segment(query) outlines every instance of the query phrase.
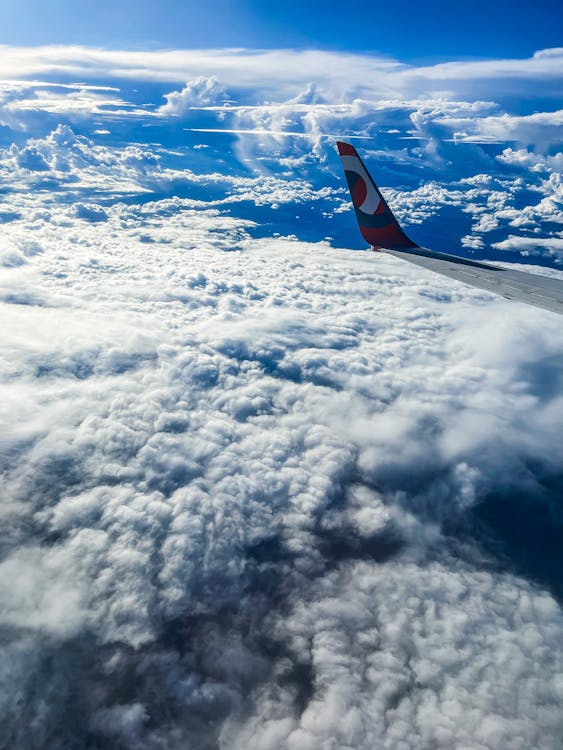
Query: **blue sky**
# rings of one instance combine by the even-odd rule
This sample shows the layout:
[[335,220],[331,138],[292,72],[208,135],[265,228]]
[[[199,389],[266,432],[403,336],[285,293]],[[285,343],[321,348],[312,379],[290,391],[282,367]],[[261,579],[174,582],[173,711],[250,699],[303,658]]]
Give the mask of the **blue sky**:
[[493,3],[479,0],[468,5],[457,5],[443,1],[422,4],[414,0],[397,3],[370,3],[358,6],[328,1],[301,2],[290,0],[264,3],[257,0],[217,0],[210,4],[190,0],[158,3],[148,0],[101,1],[96,3],[74,2],[67,0],[5,0],[2,4],[2,24],[0,42],[12,44],[91,44],[115,47],[214,47],[239,46],[255,48],[266,47],[316,47],[330,49],[377,52],[395,56],[405,60],[474,57],[527,56],[537,49],[555,46],[561,42],[561,7],[555,0],[512,2],[505,0]]

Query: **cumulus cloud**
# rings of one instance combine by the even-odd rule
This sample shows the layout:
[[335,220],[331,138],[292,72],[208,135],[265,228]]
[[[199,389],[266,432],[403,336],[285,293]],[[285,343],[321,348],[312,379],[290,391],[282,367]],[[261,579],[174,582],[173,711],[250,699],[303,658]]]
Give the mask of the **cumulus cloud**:
[[504,240],[493,245],[500,250],[517,250],[524,255],[533,255],[543,251],[547,251],[555,256],[559,256],[563,255],[563,238],[553,237],[545,238],[530,236],[518,236],[510,235]]
[[561,173],[563,170],[563,152],[558,152],[554,154],[544,154],[532,151],[522,148],[518,149],[506,148],[496,157],[498,161],[504,164],[512,166],[528,168],[533,172],[552,172]]
[[161,106],[159,111],[164,114],[169,115],[183,115],[193,107],[209,105],[217,103],[217,101],[226,97],[226,92],[219,82],[216,76],[211,76],[207,77],[202,76],[187,82],[182,91],[175,91],[165,94],[166,104]]
[[[392,259],[288,239],[251,238],[249,222],[179,197],[136,203],[55,205],[42,214],[40,196],[36,213],[8,222],[4,239],[25,261],[1,269],[2,313],[7,333],[2,342],[3,561],[0,565],[0,601],[6,659],[1,663],[7,689],[0,694],[3,727],[15,746],[42,746],[56,736],[59,742],[135,748],[187,743],[204,748],[310,748],[331,744],[364,748],[406,745],[547,748],[560,736],[562,616],[550,590],[557,583],[487,549],[471,514],[495,492],[527,496],[539,508],[550,507],[543,488],[560,474],[563,459],[557,449],[563,406],[556,386],[560,338],[559,319],[422,272]],[[65,131],[58,136],[61,160],[73,138]]]
[[446,126],[452,130],[454,140],[465,142],[504,142],[513,140],[524,145],[536,145],[543,148],[552,144],[560,144],[561,127],[563,123],[563,109],[552,112],[542,112],[521,116],[515,116],[507,113],[497,116],[466,118],[444,117],[436,119],[438,123]]
[[[78,135],[67,125],[60,125],[44,138],[31,138],[21,147],[14,144],[6,149],[0,149],[0,174],[9,180],[17,176],[17,181],[11,185],[11,191],[23,194],[19,200],[29,201],[25,194],[30,187],[38,189],[47,186],[49,191],[39,193],[28,207],[31,216],[41,202],[52,203],[55,196],[62,197],[71,189],[87,198],[98,196],[115,198],[134,194],[166,191],[173,195],[175,188],[190,193],[191,197],[183,198],[183,204],[192,208],[218,206],[247,202],[255,206],[311,203],[329,200],[343,192],[342,188],[324,186],[316,187],[307,179],[289,179],[273,175],[249,177],[241,174],[197,173],[187,167],[188,161],[180,161],[173,167],[165,167],[162,163],[167,150],[158,146],[130,145],[118,148],[100,144],[85,136]],[[77,202],[66,212],[89,221],[103,221],[106,217],[104,208],[91,200]],[[214,200],[208,196],[213,190],[218,194]],[[64,211],[58,213],[58,219],[64,221]]]

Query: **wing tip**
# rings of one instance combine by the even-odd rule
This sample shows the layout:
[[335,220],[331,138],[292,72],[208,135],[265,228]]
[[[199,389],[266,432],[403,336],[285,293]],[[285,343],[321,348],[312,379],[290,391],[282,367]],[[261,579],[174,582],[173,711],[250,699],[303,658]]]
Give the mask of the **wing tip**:
[[418,247],[406,235],[397,221],[356,150],[351,144],[338,140],[336,143],[348,185],[360,231],[367,243],[374,247],[385,248],[413,248]]
[[336,145],[340,156],[357,156],[356,150],[351,144],[337,140]]

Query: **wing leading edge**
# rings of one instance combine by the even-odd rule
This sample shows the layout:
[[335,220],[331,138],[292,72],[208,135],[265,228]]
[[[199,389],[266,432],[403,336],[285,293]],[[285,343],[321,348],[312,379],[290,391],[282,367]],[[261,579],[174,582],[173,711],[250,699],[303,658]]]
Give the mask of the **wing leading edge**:
[[360,231],[363,237],[372,247],[448,277],[503,296],[508,299],[520,301],[563,315],[563,280],[501,267],[423,248],[410,240],[398,223],[354,147],[347,143],[337,142],[338,148],[352,200]]

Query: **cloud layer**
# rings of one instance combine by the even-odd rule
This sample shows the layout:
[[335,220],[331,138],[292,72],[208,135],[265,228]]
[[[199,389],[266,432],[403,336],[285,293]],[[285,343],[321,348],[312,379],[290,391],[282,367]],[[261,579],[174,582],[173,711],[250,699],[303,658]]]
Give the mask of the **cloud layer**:
[[510,108],[510,91],[558,86],[561,51],[538,53],[530,60],[453,63],[417,69],[392,61],[323,53],[223,51],[136,54],[72,48],[2,49],[3,65],[19,63],[21,75],[58,80],[4,81],[1,90],[0,310],[4,327],[0,344],[1,488],[0,625],[4,657],[0,667],[0,722],[6,747],[193,748],[288,748],[556,748],[563,730],[561,578],[561,330],[559,317],[463,286],[388,257],[332,247],[355,245],[354,222],[328,132],[360,136],[397,215],[418,239],[443,249],[510,259],[509,251],[555,265],[561,251],[561,157],[556,145],[557,108],[535,115]]
[[5,241],[20,263],[6,263],[1,278],[7,336],[3,339],[3,561],[0,566],[4,659],[3,723],[11,743],[20,747],[78,743],[137,748],[190,744],[199,747],[312,748],[336,743],[338,747],[553,747],[560,732],[562,614],[551,595],[486,551],[478,538],[446,531],[494,491],[525,492],[544,504],[541,484],[560,474],[563,458],[556,449],[563,409],[559,393],[540,384],[555,375],[561,332],[556,318],[407,268],[398,261],[284,239],[250,239],[246,222],[174,198],[144,204],[106,206],[104,217],[61,206],[47,216],[11,221]]

